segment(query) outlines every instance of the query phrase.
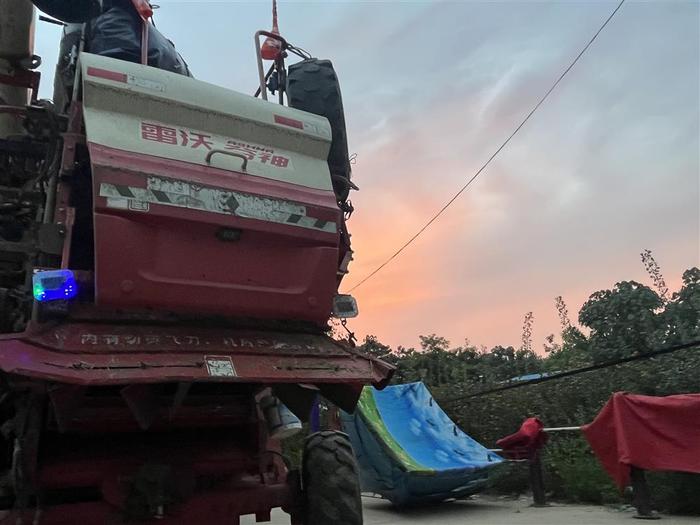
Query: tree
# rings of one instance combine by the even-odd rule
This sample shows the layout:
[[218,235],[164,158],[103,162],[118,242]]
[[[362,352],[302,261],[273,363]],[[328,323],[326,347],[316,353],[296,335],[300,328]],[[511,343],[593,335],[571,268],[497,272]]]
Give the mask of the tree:
[[662,316],[666,335],[666,344],[673,344],[683,343],[700,338],[700,268],[694,267],[685,271],[683,275],[683,285],[679,292],[675,292],[666,306]]
[[534,321],[534,317],[533,312],[527,312],[525,315],[523,324],[522,333],[522,344],[521,349],[528,351],[532,351],[532,330]]
[[375,335],[367,335],[359,349],[364,353],[389,362],[396,359],[390,347],[381,343]]
[[446,339],[435,334],[431,334],[427,336],[419,335],[421,349],[425,352],[447,352],[450,346],[450,342]]
[[545,354],[548,354],[560,352],[562,348],[560,344],[556,342],[554,333],[545,337],[545,341],[543,347]]
[[568,329],[572,327],[567,306],[562,296],[556,296],[555,299],[555,303],[558,314],[562,328],[562,331],[566,331]]
[[645,268],[653,283],[661,299],[665,304],[668,300],[668,295],[669,291],[664,279],[659,265],[653,256],[651,250],[646,249],[642,251],[640,255]]
[[645,285],[632,281],[624,281],[616,284],[613,290],[606,290],[595,292],[583,306],[579,314],[579,322],[591,330],[588,349],[594,362],[604,361],[650,351],[660,342],[663,322],[659,313],[664,303],[657,293]]

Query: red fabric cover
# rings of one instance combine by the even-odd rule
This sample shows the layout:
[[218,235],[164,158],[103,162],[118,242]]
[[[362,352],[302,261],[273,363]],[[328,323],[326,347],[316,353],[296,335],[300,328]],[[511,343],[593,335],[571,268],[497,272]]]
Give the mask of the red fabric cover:
[[536,451],[542,448],[546,442],[548,438],[547,434],[543,431],[544,425],[538,418],[528,418],[522,424],[519,430],[515,433],[500,439],[496,443],[503,451],[503,456],[509,459],[524,459],[532,457]]
[[602,465],[621,489],[628,485],[631,465],[647,470],[676,471],[700,473],[700,394],[691,394],[660,397],[615,393],[592,423],[582,427],[582,431]]

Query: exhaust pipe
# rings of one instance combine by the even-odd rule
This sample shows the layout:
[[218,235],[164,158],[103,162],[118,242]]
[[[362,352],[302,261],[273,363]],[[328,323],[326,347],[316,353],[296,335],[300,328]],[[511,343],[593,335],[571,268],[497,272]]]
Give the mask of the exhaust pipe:
[[[13,76],[18,69],[23,69],[32,58],[34,49],[34,7],[30,0],[0,0],[0,65],[0,75]],[[0,105],[25,107],[29,102],[29,89],[10,85],[0,80]],[[19,135],[24,134],[20,119],[13,115],[6,113],[0,113],[0,139],[5,139],[12,135]]]

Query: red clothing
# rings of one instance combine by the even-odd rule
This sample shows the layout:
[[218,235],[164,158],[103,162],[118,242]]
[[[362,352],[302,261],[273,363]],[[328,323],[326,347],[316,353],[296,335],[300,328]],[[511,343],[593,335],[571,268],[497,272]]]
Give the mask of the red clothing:
[[519,430],[515,433],[502,438],[496,442],[497,446],[503,449],[503,456],[509,459],[526,459],[532,457],[534,453],[543,447],[548,438],[547,434],[543,431],[544,425],[538,418],[529,418],[524,421]]

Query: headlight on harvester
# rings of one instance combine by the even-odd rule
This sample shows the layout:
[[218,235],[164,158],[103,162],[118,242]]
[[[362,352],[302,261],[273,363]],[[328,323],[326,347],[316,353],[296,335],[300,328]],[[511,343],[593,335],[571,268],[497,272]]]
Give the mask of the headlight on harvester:
[[33,294],[35,299],[40,302],[45,302],[63,300],[68,300],[76,297],[78,290],[76,279],[72,271],[68,270],[55,270],[43,271],[39,270],[34,272],[33,279]]
[[359,314],[357,303],[353,296],[345,294],[338,294],[334,297],[333,304],[333,316],[337,318],[344,319],[357,317]]

